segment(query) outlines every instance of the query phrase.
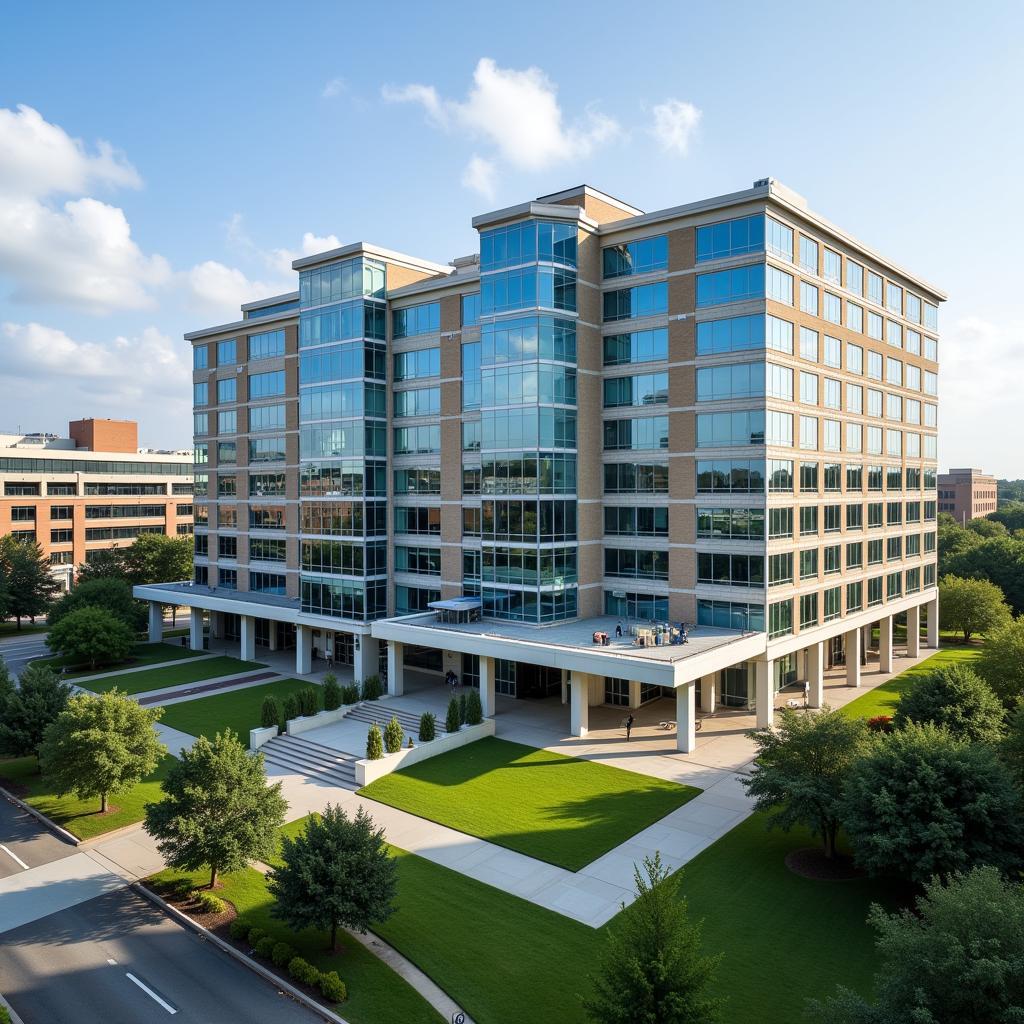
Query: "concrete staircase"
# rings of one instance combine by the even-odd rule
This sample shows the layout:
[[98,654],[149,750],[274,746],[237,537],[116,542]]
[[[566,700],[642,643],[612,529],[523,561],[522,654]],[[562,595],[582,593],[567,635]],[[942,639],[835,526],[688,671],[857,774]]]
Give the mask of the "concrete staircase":
[[[358,722],[365,723],[368,730],[370,724],[375,722],[380,726],[382,732],[392,717],[396,717],[406,736],[418,741],[420,718],[418,714],[394,708],[387,702],[364,701],[354,707],[345,717],[345,722]],[[437,719],[435,728],[438,739],[445,734],[443,717]]]
[[297,772],[336,785],[353,790],[357,789],[354,767],[357,756],[310,741],[301,736],[290,736],[285,734],[272,739],[259,748],[267,764],[292,772]]

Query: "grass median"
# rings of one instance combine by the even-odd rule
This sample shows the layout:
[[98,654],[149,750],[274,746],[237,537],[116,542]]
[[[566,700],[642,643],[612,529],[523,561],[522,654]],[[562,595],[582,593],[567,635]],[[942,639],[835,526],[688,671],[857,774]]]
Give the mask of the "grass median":
[[77,684],[93,692],[106,692],[114,688],[129,694],[138,694],[174,686],[181,686],[250,671],[257,671],[266,666],[258,663],[246,662],[230,657],[212,657],[193,662],[178,663],[148,670],[108,676],[98,679],[82,679]]
[[76,659],[69,656],[55,656],[38,659],[56,670],[66,669],[65,678],[76,679],[95,674],[171,662],[176,662],[198,657],[203,653],[176,645],[160,643],[156,644],[138,643],[134,647],[129,657],[123,661],[110,665],[99,665],[94,669],[83,667]]

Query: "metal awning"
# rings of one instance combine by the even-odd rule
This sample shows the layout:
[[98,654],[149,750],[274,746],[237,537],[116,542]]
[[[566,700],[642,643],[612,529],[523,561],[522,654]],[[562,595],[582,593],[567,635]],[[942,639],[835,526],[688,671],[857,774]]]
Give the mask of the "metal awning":
[[431,602],[428,605],[429,609],[451,611],[469,611],[482,608],[482,604],[481,597],[464,596],[450,599]]

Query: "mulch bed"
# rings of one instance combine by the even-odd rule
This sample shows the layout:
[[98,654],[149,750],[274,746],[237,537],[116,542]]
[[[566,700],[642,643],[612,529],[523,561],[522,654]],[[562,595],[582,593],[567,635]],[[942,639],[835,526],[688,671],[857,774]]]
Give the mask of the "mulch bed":
[[[224,899],[225,909],[222,913],[209,913],[201,910],[194,893],[182,894],[172,886],[158,888],[149,886],[167,902],[207,929],[216,933],[222,937],[227,937],[229,925],[238,915],[233,904]],[[196,892],[206,892],[211,891],[205,887]],[[216,890],[222,887],[219,883],[213,891],[216,895]]]
[[827,859],[819,846],[794,850],[785,857],[785,865],[794,874],[810,879],[824,881],[847,881],[863,877],[863,872],[855,866],[851,858],[845,855],[838,855],[832,860]]

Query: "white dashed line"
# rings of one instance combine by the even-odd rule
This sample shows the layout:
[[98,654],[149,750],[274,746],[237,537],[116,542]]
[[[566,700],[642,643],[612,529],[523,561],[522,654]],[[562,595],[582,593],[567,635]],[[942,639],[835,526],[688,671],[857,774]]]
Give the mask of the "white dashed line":
[[177,1009],[167,1002],[155,992],[131,973],[126,971],[126,977],[147,994],[170,1014],[177,1014]]
[[6,853],[23,869],[28,870],[29,866],[23,861],[5,845],[0,844],[0,850],[2,850]]

